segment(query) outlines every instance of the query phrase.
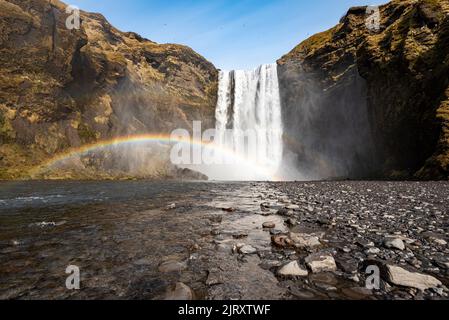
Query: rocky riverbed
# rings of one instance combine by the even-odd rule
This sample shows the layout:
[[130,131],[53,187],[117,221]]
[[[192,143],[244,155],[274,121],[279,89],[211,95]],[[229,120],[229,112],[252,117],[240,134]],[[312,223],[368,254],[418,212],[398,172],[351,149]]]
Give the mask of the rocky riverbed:
[[[447,299],[449,279],[448,214],[449,202],[449,183],[445,182],[341,182],[280,183],[215,183],[99,182],[5,183],[0,185],[0,298],[15,299],[57,298],[68,299],[314,299]],[[81,290],[72,291],[65,288],[65,268],[69,265],[79,265],[81,272]]]

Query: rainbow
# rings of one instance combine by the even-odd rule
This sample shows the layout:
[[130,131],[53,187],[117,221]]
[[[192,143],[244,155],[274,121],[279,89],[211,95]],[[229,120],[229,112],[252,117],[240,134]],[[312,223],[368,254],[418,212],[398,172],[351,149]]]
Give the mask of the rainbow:
[[30,172],[35,175],[64,161],[74,157],[79,156],[105,148],[115,146],[119,146],[129,144],[156,142],[168,144],[179,143],[185,143],[193,146],[208,147],[230,156],[242,163],[251,166],[254,170],[254,171],[272,181],[278,181],[282,180],[271,172],[268,169],[237,154],[232,150],[226,148],[212,143],[207,143],[187,137],[178,136],[178,137],[165,134],[145,134],[141,135],[133,135],[113,138],[106,140],[101,140],[94,143],[83,145],[75,148],[71,148],[52,157],[35,167]]

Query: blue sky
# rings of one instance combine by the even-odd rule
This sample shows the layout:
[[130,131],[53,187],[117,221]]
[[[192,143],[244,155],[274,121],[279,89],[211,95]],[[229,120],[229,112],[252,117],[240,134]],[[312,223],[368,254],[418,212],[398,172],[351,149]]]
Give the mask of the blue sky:
[[233,69],[252,69],[263,63],[272,63],[288,52],[304,39],[318,32],[323,31],[335,25],[350,6],[379,4],[387,1],[368,0],[203,0],[66,0],[67,3],[78,6],[83,10],[102,13],[114,26],[123,31],[134,31],[151,40],[161,43],[177,43],[189,46],[212,62],[216,67],[228,70]]

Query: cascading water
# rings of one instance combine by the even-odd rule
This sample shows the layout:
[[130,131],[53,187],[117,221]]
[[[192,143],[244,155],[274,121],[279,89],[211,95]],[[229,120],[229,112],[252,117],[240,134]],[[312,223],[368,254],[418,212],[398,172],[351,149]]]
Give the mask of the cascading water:
[[[227,180],[262,180],[273,179],[281,164],[283,151],[282,135],[283,135],[280,97],[277,70],[277,64],[268,64],[251,71],[221,71],[219,78],[218,100],[216,110],[216,129],[215,144],[227,150],[232,151],[232,157],[226,152],[227,156],[234,159],[233,163],[207,173],[212,179]],[[225,163],[229,160],[225,158]]]

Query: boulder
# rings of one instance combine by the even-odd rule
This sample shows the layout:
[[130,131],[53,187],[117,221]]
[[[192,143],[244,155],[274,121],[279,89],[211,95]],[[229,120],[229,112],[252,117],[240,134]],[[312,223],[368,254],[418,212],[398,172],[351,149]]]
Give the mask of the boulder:
[[386,265],[387,273],[387,277],[389,282],[396,285],[401,286],[415,288],[423,291],[431,288],[435,288],[442,285],[442,282],[432,276],[413,272],[408,271],[398,266],[390,265]]

